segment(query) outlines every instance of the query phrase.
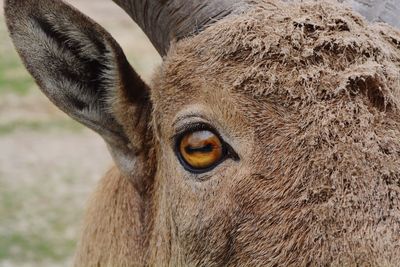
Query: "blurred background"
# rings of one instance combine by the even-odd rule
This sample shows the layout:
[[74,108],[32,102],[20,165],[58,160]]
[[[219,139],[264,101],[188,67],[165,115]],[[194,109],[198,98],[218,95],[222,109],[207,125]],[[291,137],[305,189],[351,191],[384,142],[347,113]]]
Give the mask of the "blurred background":
[[[113,164],[104,143],[97,135],[59,112],[41,93],[21,63],[8,36],[2,11],[0,17],[0,267],[14,266],[18,267],[31,266],[71,266],[74,251],[78,237],[86,202],[101,176]],[[160,64],[161,59],[145,36],[125,13],[109,0],[67,0],[73,5],[107,29],[122,46],[129,60],[139,74],[148,82],[155,67]],[[4,1],[0,0],[1,9]]]

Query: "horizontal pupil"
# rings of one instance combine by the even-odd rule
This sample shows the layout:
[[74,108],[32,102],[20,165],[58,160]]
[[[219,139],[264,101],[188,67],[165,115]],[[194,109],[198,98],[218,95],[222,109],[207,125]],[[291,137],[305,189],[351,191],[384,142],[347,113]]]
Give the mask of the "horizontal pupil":
[[200,147],[193,147],[187,146],[185,147],[185,151],[187,154],[204,153],[212,153],[214,148],[212,144],[207,144],[207,145]]

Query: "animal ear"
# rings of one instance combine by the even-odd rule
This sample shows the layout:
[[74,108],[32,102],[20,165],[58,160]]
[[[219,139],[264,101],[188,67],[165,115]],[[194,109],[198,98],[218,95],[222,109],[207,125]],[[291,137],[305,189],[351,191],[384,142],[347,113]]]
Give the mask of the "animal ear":
[[[5,0],[5,14],[11,37],[26,67],[35,79],[41,89],[52,102],[71,117],[97,132],[103,137],[109,146],[116,162],[124,173],[130,174],[134,169],[138,151],[142,149],[142,136],[147,128],[148,116],[151,106],[149,98],[149,89],[129,64],[122,50],[113,38],[104,29],[72,7],[60,1],[52,0]],[[138,122],[128,137],[120,119],[116,115],[113,99],[124,97],[129,101],[133,108],[131,122]]]

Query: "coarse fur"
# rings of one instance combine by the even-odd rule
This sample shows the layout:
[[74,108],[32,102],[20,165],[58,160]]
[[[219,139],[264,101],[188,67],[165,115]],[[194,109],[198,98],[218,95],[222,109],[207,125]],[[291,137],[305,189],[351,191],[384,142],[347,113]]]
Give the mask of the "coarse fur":
[[[152,203],[150,240],[147,265],[232,266],[303,266],[307,265],[362,266],[395,266],[400,262],[399,161],[400,146],[399,138],[400,33],[385,25],[369,25],[348,10],[334,4],[322,3],[282,4],[275,1],[264,1],[245,14],[224,19],[204,32],[175,45],[156,76],[152,87],[153,127],[157,131],[158,165]],[[169,141],[175,130],[172,126],[177,117],[185,113],[199,114],[220,131],[239,153],[241,162],[225,162],[213,172],[200,177],[185,172],[176,160]]]
[[[110,98],[112,112],[133,144],[143,140],[136,176],[144,176],[132,183],[132,178],[115,167],[104,177],[90,202],[76,259],[76,266],[362,266],[398,266],[400,257],[400,32],[385,24],[370,24],[344,6],[332,1],[310,1],[287,3],[276,0],[248,1],[250,8],[240,14],[233,14],[215,23],[199,34],[173,44],[151,84],[145,110],[151,110],[147,117],[140,111],[140,121],[146,125],[138,132],[133,121],[137,122],[137,104],[128,97],[129,86],[124,87]],[[183,168],[175,155],[174,138],[181,128],[197,122],[208,123],[238,154],[239,160],[228,159],[212,170],[203,174],[190,173]],[[137,186],[138,180],[147,184],[143,187]]]

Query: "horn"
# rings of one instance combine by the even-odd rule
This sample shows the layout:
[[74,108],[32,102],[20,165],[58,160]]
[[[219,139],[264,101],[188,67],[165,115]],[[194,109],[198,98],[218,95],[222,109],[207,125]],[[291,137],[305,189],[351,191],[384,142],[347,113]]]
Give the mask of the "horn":
[[[178,40],[199,32],[207,26],[237,10],[241,10],[246,5],[244,0],[112,0],[117,4],[124,9],[143,30],[159,53],[163,56],[167,53],[171,40]],[[358,12],[371,22],[384,22],[396,27],[400,28],[400,0],[337,0],[340,2],[348,3],[354,10]]]
[[117,4],[124,9],[141,28],[146,34],[159,53],[163,56],[167,53],[171,40],[178,40],[196,33],[200,31],[210,24],[232,13],[240,7],[244,5],[243,0],[112,0]]
[[354,10],[358,12],[362,15],[368,20],[372,22],[384,22],[393,26],[400,28],[400,0],[339,0],[350,5]]

